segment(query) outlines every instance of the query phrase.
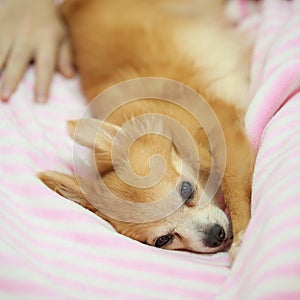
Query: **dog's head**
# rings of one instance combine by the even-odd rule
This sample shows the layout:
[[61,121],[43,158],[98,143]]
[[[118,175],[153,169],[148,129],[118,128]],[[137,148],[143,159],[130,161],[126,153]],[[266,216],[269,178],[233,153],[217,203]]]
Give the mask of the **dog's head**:
[[[112,224],[118,232],[141,242],[161,248],[170,249],[178,249],[204,253],[212,253],[223,250],[227,247],[232,236],[230,223],[221,191],[216,194],[214,198],[205,205],[201,201],[205,185],[209,176],[211,165],[210,153],[203,144],[197,142],[197,151],[201,158],[200,169],[196,174],[194,166],[200,161],[191,161],[188,150],[185,154],[179,151],[172,138],[172,128],[168,128],[171,132],[168,139],[162,134],[152,133],[142,134],[127,148],[125,144],[132,134],[122,133],[119,126],[94,119],[86,119],[79,122],[73,121],[69,122],[69,131],[78,143],[93,150],[97,174],[101,176],[101,183],[95,178],[86,180],[80,179],[56,172],[44,172],[39,174],[40,179],[49,187],[61,195],[80,204],[84,207],[94,212]],[[162,214],[155,205],[146,206],[165,197],[179,205]],[[134,128],[146,128],[160,127],[164,131],[165,124],[151,121],[134,123]],[[117,198],[131,204],[130,208],[117,202]],[[121,138],[116,142],[115,136],[121,132]],[[145,204],[144,211],[140,213],[141,204]],[[181,136],[182,144],[185,145],[185,137]],[[117,214],[105,213],[111,210]],[[89,193],[84,190],[88,186]],[[88,198],[92,192],[92,199]],[[108,189],[103,189],[104,184]],[[138,220],[135,215],[139,215]]]

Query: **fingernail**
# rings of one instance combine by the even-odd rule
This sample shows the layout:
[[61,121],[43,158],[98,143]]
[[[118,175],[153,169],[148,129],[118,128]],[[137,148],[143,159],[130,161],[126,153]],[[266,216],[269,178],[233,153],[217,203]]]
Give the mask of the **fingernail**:
[[69,67],[65,69],[65,76],[68,77],[73,77],[74,75],[74,69],[73,69]]
[[47,99],[45,94],[43,93],[38,93],[35,98],[35,101],[38,103],[46,103]]
[[3,98],[2,96],[1,101],[3,103],[7,103],[9,99],[7,98]]
[[8,88],[6,87],[2,89],[1,93],[1,97],[2,101],[5,101],[6,102],[9,98],[11,95],[11,90]]
[[73,65],[69,63],[63,62],[60,66],[60,68],[59,69],[61,74],[65,77],[72,77],[74,75],[75,71]]

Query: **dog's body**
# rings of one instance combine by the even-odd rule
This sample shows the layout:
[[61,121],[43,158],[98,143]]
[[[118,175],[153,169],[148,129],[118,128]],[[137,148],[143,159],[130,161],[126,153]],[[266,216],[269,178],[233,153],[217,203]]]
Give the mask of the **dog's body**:
[[[223,1],[193,0],[154,0],[150,1],[134,0],[66,0],[62,7],[63,14],[69,27],[75,53],[76,63],[81,77],[82,87],[89,102],[102,91],[112,85],[125,80],[142,77],[163,77],[181,82],[194,89],[204,96],[218,118],[224,133],[227,149],[227,162],[221,188],[232,219],[232,230],[221,199],[221,193],[217,193],[213,201],[203,208],[200,207],[200,197],[208,178],[213,159],[205,132],[191,114],[179,106],[155,99],[146,99],[132,102],[116,109],[105,121],[96,141],[95,152],[98,170],[104,182],[114,194],[134,203],[146,203],[155,201],[176,190],[175,197],[182,198],[186,204],[162,219],[151,222],[133,222],[116,220],[96,210],[83,195],[75,179],[69,176],[54,172],[47,172],[40,174],[40,178],[51,188],[62,195],[81,204],[110,222],[119,232],[144,243],[170,249],[184,249],[198,252],[211,253],[224,249],[231,237],[233,229],[234,240],[233,249],[239,244],[241,235],[247,226],[250,216],[251,178],[254,158],[244,130],[244,115],[247,103],[249,48],[241,45],[241,37],[231,26],[223,14]],[[111,155],[111,149],[114,137],[123,124],[132,118],[150,113],[159,113],[177,121],[188,130],[196,144],[201,163],[200,173],[196,176],[189,171],[191,162],[180,156],[174,143],[160,135],[151,134],[142,136],[131,146],[127,156],[133,172],[139,176],[147,176],[151,171],[148,161],[154,154],[159,154],[165,159],[166,173],[162,180],[153,186],[146,188],[133,187],[121,180],[117,174],[118,163],[113,165]],[[95,121],[87,121],[81,129],[79,128],[76,141],[93,149],[93,132],[98,125]],[[141,126],[153,132],[153,126],[172,133],[172,129],[166,124],[157,122],[150,118],[145,124],[136,123],[138,132]],[[75,131],[76,123],[71,121],[69,128],[72,136]],[[100,108],[95,105],[93,113],[95,117]],[[122,156],[122,146],[117,152]],[[182,169],[186,169],[185,174],[181,174]],[[185,178],[178,183],[180,176]]]

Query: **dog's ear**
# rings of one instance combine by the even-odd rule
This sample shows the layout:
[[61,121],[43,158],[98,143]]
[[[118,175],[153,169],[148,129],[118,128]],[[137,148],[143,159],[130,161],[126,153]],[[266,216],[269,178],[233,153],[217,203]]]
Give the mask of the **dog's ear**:
[[76,178],[65,174],[53,171],[47,171],[39,173],[37,176],[40,180],[51,189],[60,195],[79,204],[90,211],[95,212],[96,210],[87,200],[81,190]]
[[120,128],[119,126],[113,124],[108,122],[104,122],[100,120],[90,118],[92,119],[81,119],[77,121],[68,121],[68,128],[70,136],[77,142],[82,145],[91,149],[94,149],[96,162],[100,174],[103,174],[113,169],[112,156],[111,152],[114,139]]
[[113,140],[120,128],[120,127],[111,123],[92,118],[88,119],[84,119],[68,121],[68,127],[69,135],[77,142],[82,145],[92,149],[101,150],[105,151],[110,150]]

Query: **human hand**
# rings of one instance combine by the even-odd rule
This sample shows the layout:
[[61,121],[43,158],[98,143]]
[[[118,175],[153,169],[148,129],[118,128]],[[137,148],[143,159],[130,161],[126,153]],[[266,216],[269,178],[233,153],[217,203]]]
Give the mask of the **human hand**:
[[15,91],[29,63],[34,59],[35,65],[36,80],[35,87],[35,99],[38,103],[47,101],[51,79],[56,68],[66,77],[72,77],[74,72],[70,45],[66,29],[58,13],[53,0],[3,0],[0,12],[0,73],[5,67],[0,94],[2,101],[7,101]]

